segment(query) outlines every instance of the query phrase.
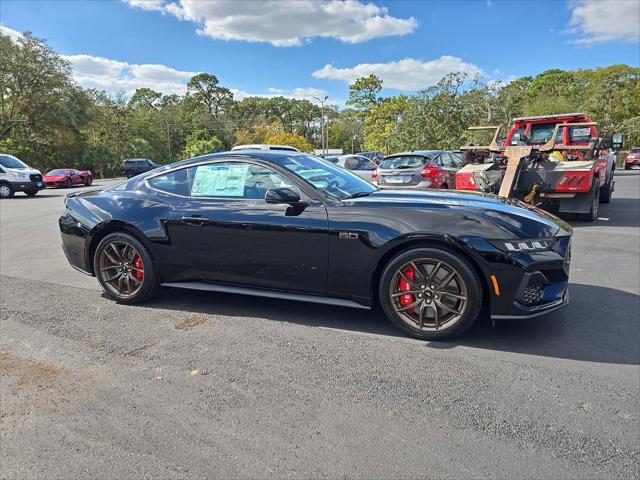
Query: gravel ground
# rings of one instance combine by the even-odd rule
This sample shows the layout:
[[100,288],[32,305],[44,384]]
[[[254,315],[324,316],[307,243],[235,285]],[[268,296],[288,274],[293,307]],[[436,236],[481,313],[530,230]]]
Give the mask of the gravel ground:
[[478,322],[465,337],[444,343],[414,341],[390,327],[380,313],[240,296],[168,290],[156,301],[140,306],[120,306],[103,297],[96,281],[70,268],[61,252],[57,224],[65,191],[48,190],[31,199],[20,195],[0,203],[0,365],[1,385],[0,474],[2,478],[230,478],[421,478],[640,478],[640,174],[620,171],[612,203],[601,207],[601,219],[591,224],[574,221],[571,306],[546,317],[524,321]]

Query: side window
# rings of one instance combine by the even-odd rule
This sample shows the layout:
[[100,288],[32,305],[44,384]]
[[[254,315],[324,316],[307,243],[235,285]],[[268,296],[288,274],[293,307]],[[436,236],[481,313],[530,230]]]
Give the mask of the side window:
[[186,196],[188,193],[187,169],[181,169],[154,177],[147,180],[148,184],[153,188],[168,193]]
[[443,153],[440,157],[443,166],[449,168],[455,167],[454,166],[454,164],[449,154],[447,153]]
[[345,166],[347,170],[358,170],[360,165],[360,164],[357,158],[353,157],[348,157],[345,162]]
[[377,169],[377,168],[376,164],[371,161],[367,159],[361,159],[360,168],[360,170],[372,171]]
[[525,131],[525,126],[520,126],[517,130],[513,132],[510,142],[511,147],[512,146],[516,146],[521,144],[520,143]]
[[580,143],[585,142],[589,142],[591,135],[591,127],[570,127],[570,142],[578,142]]
[[214,197],[244,199],[264,199],[267,189],[283,187],[293,187],[290,183],[272,170],[260,165],[242,162],[220,162],[188,168],[191,186],[189,194],[193,197]]

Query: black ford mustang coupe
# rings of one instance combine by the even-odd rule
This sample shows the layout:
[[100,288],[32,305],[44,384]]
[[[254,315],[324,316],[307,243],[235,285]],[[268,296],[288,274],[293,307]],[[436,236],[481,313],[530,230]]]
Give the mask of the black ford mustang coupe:
[[382,190],[355,175],[317,157],[293,152],[243,151],[208,155],[165,166],[101,191],[69,194],[66,199],[66,210],[59,220],[64,252],[72,266],[97,278],[108,296],[121,303],[134,304],[151,298],[162,287],[186,288],[369,308],[378,301],[391,322],[411,335],[425,339],[444,339],[460,334],[473,324],[482,308],[494,318],[526,318],[555,310],[567,304],[571,228],[556,217],[523,203],[486,194],[449,191],[404,191]]

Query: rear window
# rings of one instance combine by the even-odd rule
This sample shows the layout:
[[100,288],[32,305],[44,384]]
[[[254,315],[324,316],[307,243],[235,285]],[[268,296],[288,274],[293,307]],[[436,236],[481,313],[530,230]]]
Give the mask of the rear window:
[[418,168],[424,165],[427,159],[428,158],[420,156],[412,155],[407,155],[403,156],[399,156],[389,157],[385,159],[380,163],[379,168],[385,169],[389,169]]

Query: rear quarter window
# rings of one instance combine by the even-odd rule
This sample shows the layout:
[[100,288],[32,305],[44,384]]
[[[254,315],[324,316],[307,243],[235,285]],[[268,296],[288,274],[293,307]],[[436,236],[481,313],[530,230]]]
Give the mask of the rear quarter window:
[[159,191],[176,195],[187,196],[189,189],[187,177],[187,171],[185,168],[147,179],[148,185],[152,188]]

